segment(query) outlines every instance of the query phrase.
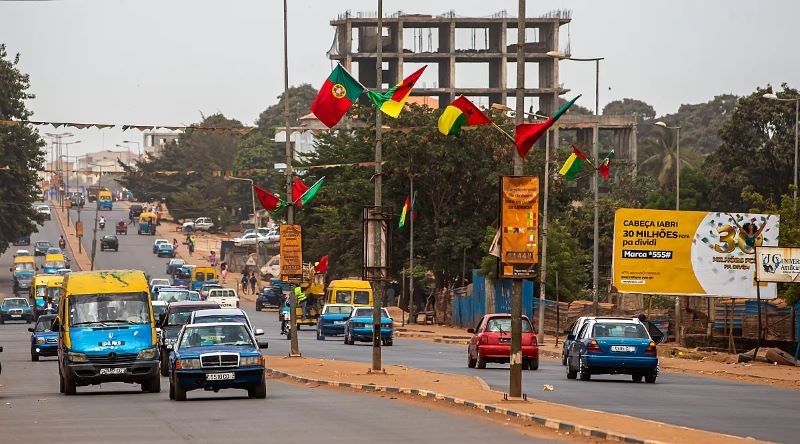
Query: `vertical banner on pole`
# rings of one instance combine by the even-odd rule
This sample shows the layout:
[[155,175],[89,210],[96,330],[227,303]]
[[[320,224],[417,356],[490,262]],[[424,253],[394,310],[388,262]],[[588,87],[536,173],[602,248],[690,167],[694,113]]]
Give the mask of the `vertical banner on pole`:
[[505,278],[528,279],[535,277],[535,267],[538,262],[538,218],[539,196],[539,178],[532,176],[502,176],[501,180],[500,193],[500,210],[501,222],[499,275]]

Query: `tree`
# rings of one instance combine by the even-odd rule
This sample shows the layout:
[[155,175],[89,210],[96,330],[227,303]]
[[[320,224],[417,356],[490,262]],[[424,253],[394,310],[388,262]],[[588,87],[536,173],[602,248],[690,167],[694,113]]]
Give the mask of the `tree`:
[[653,119],[656,115],[655,109],[650,105],[640,100],[628,98],[623,99],[610,102],[603,108],[602,113],[604,115],[630,115],[635,113],[639,122],[648,119]]
[[[711,204],[714,209],[722,211],[745,211],[748,205],[740,198],[745,189],[758,193],[766,199],[777,204],[793,180],[794,156],[794,129],[795,121],[794,104],[767,100],[762,97],[764,93],[772,92],[772,86],[766,86],[740,99],[719,133],[721,143],[718,149],[707,157],[703,166],[704,174],[713,179],[710,195]],[[788,97],[797,97],[798,91],[783,84],[784,94]]]
[[[290,120],[293,124],[302,116],[310,113],[310,105],[316,96],[318,91],[309,84],[301,84],[301,85],[289,88],[289,108]],[[284,105],[284,95],[283,93],[277,97],[278,103],[270,106],[260,114],[256,122],[257,126],[266,131],[269,136],[274,136],[274,128],[285,126]]]
[[[0,253],[4,252],[14,240],[21,235],[38,231],[35,224],[44,222],[42,217],[37,214],[33,207],[37,195],[41,192],[37,185],[37,173],[43,169],[44,155],[42,149],[44,145],[36,130],[22,125],[0,125]],[[27,120],[33,115],[24,104],[26,100],[34,98],[34,95],[27,92],[30,86],[29,76],[20,71],[18,67],[20,56],[16,55],[13,60],[9,60],[4,44],[0,44],[0,120]]]

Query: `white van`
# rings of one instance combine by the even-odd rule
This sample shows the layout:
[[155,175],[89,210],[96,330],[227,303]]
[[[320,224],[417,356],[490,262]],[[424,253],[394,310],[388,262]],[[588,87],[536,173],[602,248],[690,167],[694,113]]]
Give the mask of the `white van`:
[[217,302],[220,306],[220,308],[239,308],[240,301],[236,290],[231,288],[210,288],[205,300]]

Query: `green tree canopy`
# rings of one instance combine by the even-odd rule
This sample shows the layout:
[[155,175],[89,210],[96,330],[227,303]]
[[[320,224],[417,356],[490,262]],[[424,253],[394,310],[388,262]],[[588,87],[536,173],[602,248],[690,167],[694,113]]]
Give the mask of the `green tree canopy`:
[[[297,120],[304,115],[310,113],[310,106],[318,91],[309,84],[301,84],[301,85],[289,88],[289,108],[290,118],[292,125],[296,124]],[[260,114],[256,122],[257,126],[266,131],[267,135],[271,137],[274,136],[274,128],[285,126],[284,107],[284,95],[283,93],[277,97],[278,103],[271,105],[262,112]]]
[[656,114],[655,109],[649,104],[637,99],[626,98],[624,99],[610,102],[603,108],[602,113],[604,115],[629,115],[636,113],[638,121],[655,118]]

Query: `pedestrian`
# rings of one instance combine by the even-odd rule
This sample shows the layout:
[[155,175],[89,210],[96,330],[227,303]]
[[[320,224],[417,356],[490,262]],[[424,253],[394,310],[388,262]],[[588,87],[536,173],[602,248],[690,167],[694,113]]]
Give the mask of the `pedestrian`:
[[189,255],[192,256],[195,248],[195,245],[193,240],[189,240],[187,247],[188,246]]
[[226,281],[228,271],[227,268],[227,263],[223,260],[220,264],[220,268],[221,272],[220,273],[222,278],[222,282],[225,283]]
[[176,250],[177,250],[178,246],[178,240],[175,238],[173,238],[173,249]]
[[302,317],[304,320],[307,316],[307,295],[303,291],[300,285],[298,285],[294,287],[294,291],[296,298],[296,306],[302,307]]
[[216,267],[217,263],[216,255],[215,251],[210,251],[209,256],[209,262],[212,267]]
[[241,290],[243,294],[247,294],[248,282],[248,276],[247,272],[243,272],[242,275],[240,282],[241,286]]
[[251,290],[251,294],[255,295],[256,293],[257,280],[256,273],[252,272],[249,279]]

